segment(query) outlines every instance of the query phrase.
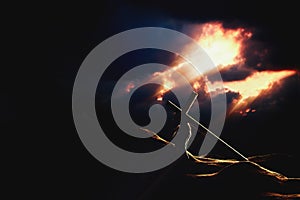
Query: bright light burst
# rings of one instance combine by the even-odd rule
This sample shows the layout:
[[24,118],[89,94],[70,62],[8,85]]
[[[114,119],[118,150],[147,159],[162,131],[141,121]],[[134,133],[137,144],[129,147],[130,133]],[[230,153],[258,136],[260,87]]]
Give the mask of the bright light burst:
[[222,23],[218,22],[214,22],[210,23],[207,23],[200,26],[199,35],[196,34],[197,40],[200,45],[207,53],[213,61],[217,67],[225,67],[231,65],[238,64],[244,62],[245,60],[244,56],[242,55],[242,51],[246,41],[252,36],[251,32],[247,31],[243,28],[231,29],[227,29],[223,27]]
[[[247,107],[251,103],[258,97],[271,91],[272,87],[275,83],[280,84],[283,79],[296,73],[296,70],[266,71],[256,71],[250,68],[248,68],[254,72],[252,74],[244,79],[235,81],[225,81],[222,83],[224,84],[211,82],[207,79],[207,74],[199,74],[194,71],[189,63],[178,58],[170,69],[160,72],[155,72],[150,79],[161,79],[162,85],[156,94],[157,101],[163,101],[163,95],[175,87],[179,87],[183,84],[174,78],[176,73],[179,73],[183,75],[189,80],[195,91],[203,90],[207,93],[218,91],[223,84],[226,93],[227,92],[239,93],[239,98],[234,100],[232,103],[230,112],[244,109],[243,113],[246,113]],[[210,22],[199,25],[195,25],[193,28],[193,36],[199,44],[206,52],[215,64],[217,69],[222,69],[223,72],[235,65],[244,66],[247,57],[245,57],[244,50],[246,49],[247,43],[251,38],[253,34],[252,32],[242,27],[236,28],[225,28],[221,22]],[[125,90],[129,93],[134,87],[134,83],[129,83]],[[192,55],[194,52],[187,47],[185,53]],[[206,83],[210,87],[203,87]]]
[[272,90],[272,88],[275,83],[280,84],[282,80],[283,79],[292,75],[296,73],[296,71],[292,70],[283,70],[279,71],[266,71],[256,72],[250,76],[243,80],[234,81],[228,82],[224,82],[224,87],[228,90],[238,93],[239,93],[240,97],[234,104],[235,104],[232,109],[232,111],[237,109],[252,102],[258,97],[263,94],[271,90]]

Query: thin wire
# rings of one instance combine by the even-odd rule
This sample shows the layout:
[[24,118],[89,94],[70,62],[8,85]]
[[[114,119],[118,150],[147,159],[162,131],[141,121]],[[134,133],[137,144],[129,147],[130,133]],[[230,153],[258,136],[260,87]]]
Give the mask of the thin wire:
[[[214,137],[225,145],[236,153],[244,159],[244,160],[249,161],[248,158],[243,155],[238,151],[222,139],[219,137],[214,133],[207,128],[198,121],[196,120],[191,116],[187,113],[184,114],[187,116],[187,117],[198,125],[202,127],[204,129]],[[183,110],[171,101],[169,100],[167,101],[173,106],[180,111],[181,111]]]

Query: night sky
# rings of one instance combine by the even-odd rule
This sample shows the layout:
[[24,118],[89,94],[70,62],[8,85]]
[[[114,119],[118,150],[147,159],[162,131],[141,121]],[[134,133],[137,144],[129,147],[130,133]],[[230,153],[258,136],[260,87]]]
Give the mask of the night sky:
[[[33,23],[37,32],[30,34],[30,38],[37,38],[39,42],[37,49],[44,59],[38,62],[38,67],[34,69],[28,66],[31,76],[26,78],[19,74],[22,79],[28,79],[30,86],[37,87],[34,93],[35,101],[25,100],[25,105],[11,106],[15,101],[20,101],[20,96],[27,98],[21,84],[13,87],[21,90],[19,96],[7,89],[1,102],[5,106],[1,115],[4,131],[13,125],[15,119],[20,118],[27,125],[33,123],[36,134],[34,145],[28,145],[33,159],[27,162],[24,160],[25,167],[20,174],[25,175],[20,182],[21,187],[27,188],[27,180],[33,179],[34,185],[25,191],[40,198],[49,197],[61,199],[150,199],[163,197],[170,198],[186,195],[187,198],[197,195],[197,199],[219,190],[230,197],[238,191],[251,196],[251,188],[255,183],[240,180],[234,174],[223,182],[211,182],[199,181],[184,174],[199,173],[211,170],[204,167],[199,168],[184,155],[171,165],[158,171],[142,174],[131,174],[117,171],[104,165],[94,158],[85,148],[77,134],[72,115],[72,90],[77,71],[88,53],[101,42],[111,36],[125,30],[139,27],[154,26],[182,30],[184,23],[203,23],[216,20],[222,21],[225,27],[249,27],[255,30],[254,40],[269,51],[264,67],[271,70],[290,69],[298,70],[297,74],[287,79],[281,86],[274,90],[274,94],[263,99],[257,99],[252,105],[257,111],[245,117],[234,115],[226,119],[222,138],[236,146],[240,151],[249,156],[274,153],[278,155],[265,166],[291,177],[300,177],[300,154],[298,137],[299,133],[300,93],[300,70],[299,51],[298,7],[287,1],[264,4],[259,1],[196,1],[192,0],[180,1],[135,1],[131,0],[115,1],[102,1],[96,5],[83,3],[44,5],[31,14],[30,19],[38,21]],[[122,65],[122,70],[126,71],[132,66],[153,61],[171,64],[172,56],[168,52],[146,50],[122,57],[113,65]],[[237,158],[232,152],[218,142],[211,154],[225,158]],[[156,141],[152,147],[148,141],[128,143],[142,151],[158,148],[163,145]],[[109,116],[105,106],[110,102],[101,95],[95,99],[99,104],[98,114],[102,112],[101,105]],[[113,82],[122,71],[117,72],[114,77],[110,77],[110,72],[103,78],[105,83]],[[122,135],[122,140],[113,133],[110,138],[117,143],[129,140]],[[32,117],[18,116],[19,110],[29,113]],[[232,79],[231,75],[224,73],[224,78]],[[18,96],[18,100],[12,100],[9,95]],[[111,128],[112,133],[118,132],[117,128]],[[26,29],[27,21],[21,25]],[[18,133],[20,127],[14,127]],[[137,96],[135,102],[142,98]]]

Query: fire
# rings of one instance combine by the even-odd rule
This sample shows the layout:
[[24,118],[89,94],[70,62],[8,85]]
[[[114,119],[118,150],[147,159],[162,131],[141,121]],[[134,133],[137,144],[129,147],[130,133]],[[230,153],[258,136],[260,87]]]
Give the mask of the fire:
[[[195,30],[196,33],[195,36],[199,44],[207,53],[213,61],[217,67],[223,68],[235,64],[241,63],[245,61],[245,59],[242,54],[242,50],[245,45],[245,41],[252,36],[251,32],[247,31],[243,28],[232,29],[224,28],[221,22],[210,22],[202,25]],[[201,86],[199,82],[195,81],[199,78],[200,74],[195,73],[195,71],[191,70],[192,67],[186,62],[181,61],[176,61],[177,64],[170,69],[163,72],[158,72],[153,75],[159,77],[164,81],[163,88],[158,93],[162,95],[174,87],[179,84],[172,81],[172,74],[175,72],[179,72],[187,77],[192,84],[195,91],[199,90]],[[198,36],[196,34],[200,33]],[[191,54],[194,52],[190,52]]]
[[195,91],[199,90],[201,86],[199,82],[197,81],[196,80],[193,84],[193,87]]
[[243,116],[247,116],[249,114],[247,113],[252,113],[256,112],[256,109],[248,108],[244,110],[240,110],[239,113],[240,114]]
[[[240,97],[234,104],[233,109],[234,110],[241,107],[245,104],[251,103],[253,100],[262,94],[266,92],[271,90],[273,85],[276,83],[280,83],[281,80],[292,75],[296,73],[296,71],[292,70],[282,70],[280,71],[266,71],[256,72],[250,76],[243,80],[227,82],[224,82],[224,86],[227,90],[239,93]],[[246,109],[246,113],[250,111]]]
[[245,60],[242,54],[242,49],[246,40],[252,36],[251,32],[247,31],[243,28],[231,29],[225,29],[222,24],[223,23],[217,22],[211,23],[206,23],[202,26],[200,30],[200,34],[197,40],[200,45],[207,53],[213,61],[217,67],[225,67],[230,65],[242,63]]
[[162,101],[163,97],[163,96],[166,92],[170,90],[175,86],[175,82],[170,80],[166,78],[163,78],[163,84],[161,88],[158,93],[157,100],[158,101]]
[[167,78],[163,78],[163,90],[162,88],[161,93],[164,93],[168,91],[174,87],[175,85],[175,81],[170,80]]
[[155,78],[158,78],[162,80],[162,86],[158,93],[158,95],[162,96],[163,95],[168,91],[172,89],[174,86],[175,88],[175,82],[172,78],[172,74],[174,73],[174,69],[170,70],[169,70],[162,72],[157,72],[153,74],[154,79]]
[[131,82],[126,86],[126,90],[125,88],[126,92],[130,93],[128,92],[132,91],[130,90],[133,89],[135,86],[133,82]]
[[162,101],[163,100],[163,96],[158,96],[157,99],[157,101]]
[[[252,37],[252,33],[244,28],[225,28],[221,22],[210,22],[195,27],[193,36],[199,44],[207,53],[215,64],[218,69],[226,70],[234,65],[238,65],[244,67],[245,62],[247,59],[244,53],[248,40]],[[224,82],[223,84],[227,92],[231,91],[239,94],[239,98],[232,101],[232,107],[230,112],[235,111],[239,112],[243,115],[257,111],[254,109],[250,109],[249,104],[253,102],[258,97],[270,91],[275,83],[280,83],[281,80],[296,73],[294,70],[268,71],[256,71],[253,69],[253,73],[243,80]],[[211,82],[207,80],[209,72],[200,78],[201,75],[192,70],[193,67],[185,61],[175,59],[173,67],[165,71],[154,73],[152,78],[159,78],[163,83],[156,95],[158,101],[162,101],[164,94],[173,88],[182,85],[179,81],[174,78],[174,73],[178,72],[188,78],[195,91],[198,91],[203,88],[204,92],[218,94],[221,83]],[[194,52],[187,47],[184,51],[193,55]],[[204,84],[209,84],[209,91],[206,87],[202,87]],[[262,65],[260,62],[257,66]]]
[[161,95],[162,96],[173,88],[181,85],[180,81],[175,79],[176,75],[174,74],[178,74],[178,73],[186,77],[189,77],[189,80],[193,80],[196,77],[198,77],[198,74],[195,74],[195,72],[188,62],[179,62],[177,61],[178,64],[175,65],[169,69],[165,71],[161,72],[155,72],[152,76],[152,78],[153,80],[158,79],[162,82],[162,86],[157,93],[159,100]]

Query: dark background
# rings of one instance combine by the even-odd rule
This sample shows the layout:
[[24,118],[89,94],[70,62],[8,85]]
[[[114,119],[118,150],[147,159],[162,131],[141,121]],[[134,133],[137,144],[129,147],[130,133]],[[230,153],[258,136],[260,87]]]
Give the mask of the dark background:
[[[10,78],[4,77],[2,104],[3,108],[1,117],[3,134],[13,132],[21,149],[9,158],[16,163],[7,184],[13,188],[11,195],[28,195],[40,198],[49,197],[60,199],[148,199],[163,197],[177,197],[178,195],[199,196],[207,191],[213,191],[216,186],[223,187],[224,185],[214,184],[210,185],[183,175],[198,169],[183,157],[171,165],[161,170],[145,174],[129,174],[117,171],[103,165],[90,155],[79,139],[73,121],[71,103],[72,89],[76,74],[83,60],[94,47],[107,38],[122,31],[136,27],[153,26],[180,29],[180,24],[173,21],[202,22],[221,19],[228,27],[247,26],[260,30],[255,34],[255,39],[264,43],[271,51],[269,62],[274,67],[299,70],[300,63],[298,54],[299,40],[297,5],[288,1],[265,3],[258,1],[195,1],[191,0],[181,1],[131,1],[102,1],[96,5],[84,2],[65,4],[24,5],[12,6],[12,12],[5,16],[12,19],[7,32],[17,44],[9,44],[7,50],[12,55],[19,51],[22,55],[8,60],[22,62],[15,67],[8,68],[7,72],[13,74],[18,83],[14,83]],[[248,155],[271,153],[279,153],[293,155],[293,160],[283,164],[280,159],[274,167],[289,176],[299,176],[299,143],[296,138],[299,131],[299,111],[300,89],[299,76],[287,83],[284,91],[276,94],[275,98],[283,98],[275,109],[270,109],[247,118],[231,119],[226,122],[223,137],[235,144]],[[231,154],[221,145],[217,145],[214,154]],[[244,183],[243,187],[250,190],[254,183]],[[226,188],[234,194],[235,186]],[[26,42],[18,48],[19,40]],[[243,129],[243,136],[238,136]],[[232,185],[229,178],[228,185]]]

